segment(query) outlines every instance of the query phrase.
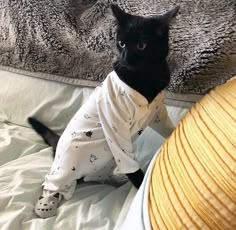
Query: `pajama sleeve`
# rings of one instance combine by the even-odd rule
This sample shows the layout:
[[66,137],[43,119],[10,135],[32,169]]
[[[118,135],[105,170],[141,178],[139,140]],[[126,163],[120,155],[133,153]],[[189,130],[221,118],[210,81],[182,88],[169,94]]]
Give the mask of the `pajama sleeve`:
[[114,98],[110,97],[100,98],[98,102],[98,113],[105,137],[110,148],[114,158],[117,164],[119,173],[125,174],[130,173],[136,172],[140,168],[139,163],[135,160],[135,156],[134,147],[131,139],[130,124],[130,119],[129,112],[127,108],[126,103],[120,98],[123,96],[118,96],[118,98]]
[[149,127],[150,127],[156,131],[160,134],[165,138],[169,137],[175,128],[173,124],[168,115],[165,105],[162,103],[160,103],[158,107],[158,111],[157,114],[154,119],[149,125]]

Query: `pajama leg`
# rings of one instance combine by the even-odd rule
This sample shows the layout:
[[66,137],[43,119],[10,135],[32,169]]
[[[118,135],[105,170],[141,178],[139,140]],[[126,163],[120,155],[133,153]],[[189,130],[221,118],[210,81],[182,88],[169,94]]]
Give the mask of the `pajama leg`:
[[80,154],[79,149],[76,148],[76,139],[68,138],[68,134],[65,130],[58,143],[58,146],[53,164],[49,173],[45,177],[45,181],[42,185],[44,190],[47,190],[53,192],[57,192],[63,195],[64,199],[69,200],[72,196],[74,192],[76,185],[76,180],[81,178],[83,176],[80,169],[80,165],[83,159],[83,154]]
[[77,165],[78,165],[80,159],[75,159],[76,154],[71,153],[71,148],[73,148],[73,140],[70,144],[69,142],[63,143],[63,139],[60,139],[58,143],[58,149],[56,152],[55,158],[49,174],[45,175],[45,181],[42,186],[43,188],[43,192],[36,203],[34,211],[40,218],[47,218],[55,215],[57,208],[63,197],[67,200],[71,198],[74,192],[76,185],[76,179],[81,178]]
[[[65,159],[61,161],[62,160],[55,159],[50,172],[45,178],[45,182],[43,184],[43,191],[41,195],[36,203],[34,211],[39,218],[47,218],[55,215],[58,207],[63,197],[67,200],[71,198],[74,192],[76,185],[76,179],[80,177],[76,172],[75,167],[70,167],[70,161],[67,156],[67,162]],[[56,154],[56,158],[58,158],[58,154]]]

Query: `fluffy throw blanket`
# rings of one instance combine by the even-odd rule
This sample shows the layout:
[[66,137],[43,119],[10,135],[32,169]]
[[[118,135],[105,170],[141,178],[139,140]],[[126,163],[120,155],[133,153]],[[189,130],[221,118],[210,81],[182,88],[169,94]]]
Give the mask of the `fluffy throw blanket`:
[[114,32],[115,23],[109,7],[111,3],[115,2],[128,12],[145,16],[164,13],[175,6],[180,5],[180,12],[171,26],[170,39],[171,51],[169,57],[169,61],[171,69],[171,82],[168,89],[172,92],[194,94],[204,94],[217,85],[224,82],[236,74],[236,0],[129,0],[125,1],[119,0],[47,0],[5,0],[0,2],[0,64],[2,69],[10,69],[18,72],[22,72],[46,79],[87,86],[95,86],[106,77],[107,73],[111,70],[115,55],[114,38]]

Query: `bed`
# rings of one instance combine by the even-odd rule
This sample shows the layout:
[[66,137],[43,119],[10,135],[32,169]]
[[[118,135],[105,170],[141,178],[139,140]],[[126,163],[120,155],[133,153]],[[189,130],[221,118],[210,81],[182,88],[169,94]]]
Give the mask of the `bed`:
[[[34,116],[61,135],[70,119],[85,101],[110,70],[114,55],[114,22],[109,10],[110,1],[42,1],[27,0],[23,2],[8,0],[0,3],[0,13],[2,20],[0,24],[0,166],[0,229],[6,230],[31,229],[74,229],[93,230],[162,229],[153,216],[159,216],[158,211],[152,216],[150,210],[151,204],[150,191],[157,160],[167,142],[157,133],[148,127],[135,143],[139,153],[138,158],[146,174],[143,185],[138,191],[128,182],[119,187],[107,184],[89,183],[82,183],[77,186],[76,191],[72,199],[64,202],[59,208],[56,216],[48,219],[37,218],[33,211],[34,205],[40,194],[40,186],[53,161],[52,150],[30,126],[27,121],[28,116]],[[236,75],[235,50],[236,46],[235,31],[235,1],[199,1],[182,1],[180,14],[171,28],[170,40],[171,50],[169,60],[171,67],[171,82],[166,93],[166,104],[169,115],[175,126],[181,123],[191,107],[212,89],[224,83]],[[115,1],[125,10],[146,15],[163,12],[179,3],[179,1],[141,1]],[[175,225],[165,225],[166,229],[190,228],[183,224]],[[230,213],[235,213],[235,202],[226,204],[230,207]],[[235,174],[232,173],[233,182],[231,190],[235,189]],[[228,226],[236,227],[235,222],[229,220]],[[232,152],[235,153],[235,142],[232,142]],[[216,225],[214,229],[225,229],[220,225]],[[229,162],[236,171],[235,162]],[[151,197],[155,201],[157,192]],[[211,225],[201,225],[207,229]],[[231,103],[235,110],[235,101]],[[232,196],[234,202],[235,192]]]
[[[52,148],[46,145],[30,126],[27,122],[27,116],[34,116],[43,121],[58,133],[61,133],[70,119],[78,108],[83,104],[92,92],[94,88],[80,87],[34,78],[5,71],[1,71],[0,74],[0,106],[1,110],[0,117],[1,136],[0,159],[1,164],[0,169],[0,182],[1,186],[0,195],[0,223],[1,229],[114,229],[118,222],[124,218],[130,204],[137,191],[129,182],[118,188],[111,185],[88,183],[79,184],[72,199],[63,203],[59,209],[56,217],[51,218],[44,220],[38,218],[33,212],[34,205],[41,191],[41,184],[53,161],[52,152]],[[140,154],[139,158],[142,163],[142,168],[145,170],[156,151],[160,147],[164,140],[162,137],[150,128],[147,128],[136,144]],[[173,121],[176,125],[184,115],[188,109],[179,107],[170,106],[168,109],[170,114],[173,118]]]

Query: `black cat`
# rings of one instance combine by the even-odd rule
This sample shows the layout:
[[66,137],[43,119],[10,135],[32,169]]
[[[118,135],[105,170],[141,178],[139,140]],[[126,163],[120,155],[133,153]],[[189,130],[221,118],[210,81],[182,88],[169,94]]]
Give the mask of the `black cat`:
[[[129,86],[137,91],[147,99],[149,103],[169,84],[170,76],[168,65],[166,59],[168,53],[169,47],[168,43],[169,25],[170,20],[177,14],[179,7],[177,7],[162,16],[148,17],[135,16],[124,12],[116,5],[112,5],[111,8],[114,15],[117,21],[117,32],[116,43],[119,54],[118,60],[112,65],[119,78]],[[56,150],[57,144],[60,137],[48,128],[34,118],[29,118],[28,121],[32,126],[43,138],[46,143],[53,147],[54,155]],[[144,175],[142,170],[135,171],[137,172],[126,174],[135,187],[139,188],[143,180]]]

